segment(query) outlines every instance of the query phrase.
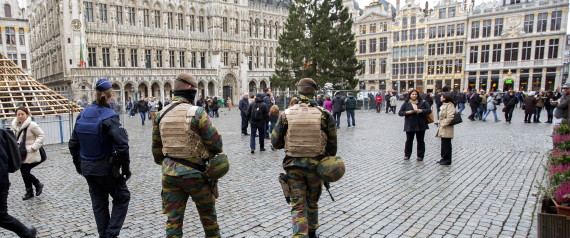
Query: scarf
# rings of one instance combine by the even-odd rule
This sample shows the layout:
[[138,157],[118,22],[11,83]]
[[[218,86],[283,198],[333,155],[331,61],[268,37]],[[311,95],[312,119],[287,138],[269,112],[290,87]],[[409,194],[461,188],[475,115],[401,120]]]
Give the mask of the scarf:
[[409,102],[412,106],[414,110],[418,110],[418,105],[419,101],[418,99],[414,100],[411,100],[410,98]]
[[174,96],[177,96],[182,97],[188,100],[189,102],[194,103],[195,96],[197,92],[197,90],[176,90],[178,91],[174,91]]

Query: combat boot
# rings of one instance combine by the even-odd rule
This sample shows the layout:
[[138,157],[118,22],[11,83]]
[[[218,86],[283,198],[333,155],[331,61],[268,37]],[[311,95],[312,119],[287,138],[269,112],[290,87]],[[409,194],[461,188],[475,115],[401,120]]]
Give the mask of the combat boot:
[[317,235],[316,231],[309,231],[309,238],[319,238],[318,233]]
[[24,197],[21,198],[24,200],[28,200],[34,197],[33,189],[31,188],[26,188],[26,195],[25,193]]
[[30,234],[26,237],[32,238],[36,238],[37,236],[36,237],[37,233],[37,229],[33,226],[32,226],[28,228],[29,232],[28,234]]
[[43,189],[44,185],[40,182],[38,181],[37,183],[33,184],[36,190],[36,194],[34,195],[38,196],[42,194]]

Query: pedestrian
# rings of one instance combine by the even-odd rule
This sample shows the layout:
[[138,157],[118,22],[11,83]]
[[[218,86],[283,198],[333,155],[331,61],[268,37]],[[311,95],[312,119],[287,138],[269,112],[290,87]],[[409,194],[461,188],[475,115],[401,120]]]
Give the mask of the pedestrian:
[[325,109],[332,113],[332,102],[331,97],[327,95],[325,98],[325,100],[323,104]]
[[277,122],[277,120],[279,116],[279,107],[276,105],[274,105],[270,108],[269,117],[268,119],[270,123],[268,129],[268,133],[271,134],[274,127]]
[[510,124],[511,122],[512,116],[515,106],[519,103],[518,99],[515,95],[515,92],[511,90],[504,96],[503,101],[505,107],[503,108],[503,112],[505,112],[505,118],[506,122]]
[[8,214],[8,197],[10,184],[9,177],[9,160],[20,160],[21,155],[19,154],[17,141],[13,133],[5,129],[0,128],[0,227],[16,233],[19,237],[34,238],[36,237],[37,231],[34,225],[28,228],[17,219]]
[[226,101],[226,102],[228,106],[228,111],[232,111],[231,110],[233,106],[232,101],[230,97],[228,97]]
[[170,97],[166,97],[165,101],[164,99],[163,107],[165,107],[169,105],[170,103]]
[[245,136],[245,135],[249,135],[247,132],[248,122],[248,118],[247,113],[248,115],[249,101],[249,95],[248,93],[244,93],[241,100],[239,102],[238,108],[240,112],[241,120],[241,134]]
[[345,99],[347,118],[348,128],[352,127],[351,126],[351,117],[352,119],[352,126],[355,126],[355,111],[357,102],[355,97],[354,97],[352,92],[348,92],[347,94],[347,98]]
[[146,114],[148,110],[148,104],[141,95],[140,99],[135,106],[135,110],[138,111],[141,117],[142,125],[145,126]]
[[559,99],[554,103],[556,106],[556,110],[554,111],[554,115],[553,126],[556,126],[562,124],[562,121],[567,119],[568,107],[568,105],[570,97],[570,83],[565,83],[561,88],[563,91],[563,93]]
[[163,109],[163,105],[162,101],[158,101],[158,106],[157,107],[158,111],[161,111]]
[[536,97],[536,101],[535,105],[536,107],[533,122],[536,123],[541,123],[540,119],[540,115],[542,111],[543,107],[545,107],[546,101],[547,103],[547,98],[544,91],[540,91]]
[[[275,101],[273,97],[272,92],[270,88],[266,88],[263,94],[263,99],[268,109],[268,114],[265,118],[269,118],[269,108],[271,108],[275,103]],[[266,139],[270,139],[269,134],[266,130],[265,137]],[[269,120],[266,121],[266,127],[264,128],[269,128]]]
[[439,118],[439,116],[440,108],[442,104],[441,99],[441,94],[442,96],[441,90],[437,89],[434,95],[434,99],[436,107],[437,112],[436,114],[438,120]]
[[133,103],[131,97],[128,97],[126,104],[126,110],[128,111],[129,117],[132,117],[133,115]]
[[535,92],[533,91],[532,90],[524,100],[525,119],[524,120],[525,123],[532,123],[533,115],[536,111],[536,106],[537,100],[535,96]]
[[471,94],[469,95],[468,100],[471,110],[471,114],[468,118],[469,120],[474,121],[475,121],[477,116],[478,116],[478,111],[481,100],[476,90],[473,90]]
[[406,133],[405,153],[404,160],[409,160],[411,156],[414,137],[416,137],[417,144],[417,161],[423,161],[425,154],[425,141],[424,143],[425,130],[429,129],[426,117],[426,115],[430,114],[432,111],[427,102],[421,99],[420,93],[416,90],[411,90],[399,111],[399,116],[405,117],[404,126],[404,130]]
[[204,99],[205,98],[201,97],[196,101],[196,106],[203,107],[204,107]]
[[453,95],[449,92],[444,92],[440,98],[442,105],[440,109],[440,115],[438,123],[438,130],[436,133],[436,137],[441,137],[441,160],[436,163],[443,165],[451,165],[452,159],[452,147],[451,140],[454,136],[454,126],[449,124],[453,121],[456,111],[453,102]]
[[479,105],[478,114],[480,119],[482,119],[484,114],[486,113],[487,107],[487,96],[484,90],[481,90],[479,96],[481,100]]
[[487,103],[486,105],[487,109],[482,119],[483,122],[486,122],[486,118],[492,111],[495,119],[495,122],[499,122],[500,121],[498,118],[496,110],[497,108],[498,103],[493,92],[491,92],[489,96],[487,98]]
[[159,110],[158,109],[158,102],[157,102],[155,97],[150,97],[150,102],[149,100],[148,105],[150,116],[150,120],[153,121],[157,114]]
[[325,99],[324,101],[323,96],[319,95],[317,95],[317,104],[322,107],[325,107],[323,106]]
[[335,157],[337,150],[337,140],[335,122],[330,112],[314,106],[313,99],[317,89],[316,82],[309,78],[302,78],[297,85],[299,93],[299,103],[290,108],[288,112],[281,114],[272,133],[272,145],[277,149],[285,148],[285,157],[282,164],[287,174],[281,174],[280,181],[285,188],[291,192],[290,200],[292,219],[293,237],[301,237],[316,238],[319,226],[318,217],[318,203],[322,190],[323,182],[328,189],[328,182],[335,182],[328,179],[327,173],[319,173],[317,167],[324,161],[330,161],[327,156],[331,156],[336,159],[327,168],[341,168],[344,174],[344,165],[339,157]]
[[266,130],[265,127],[268,120],[269,110],[263,99],[262,93],[256,95],[254,103],[250,104],[248,108],[248,120],[250,123],[251,130],[250,139],[250,144],[251,154],[254,154],[255,148],[255,138],[257,134],[259,137],[260,151],[265,151],[264,142],[265,137],[264,136]]
[[389,105],[390,103],[390,111],[392,111],[394,115],[397,107],[397,99],[396,94],[395,92],[391,93],[393,94],[390,98]]
[[385,113],[388,113],[391,108],[391,103],[390,98],[391,100],[391,95],[387,90],[386,93],[384,97],[384,101],[386,101],[386,109]]
[[[335,119],[337,126],[337,128],[340,128],[340,118],[343,111],[344,106],[345,108],[344,100],[342,100],[342,98],[340,94],[340,92],[336,92],[335,95],[335,96],[332,101],[332,104],[333,116]],[[378,106],[377,105],[377,110],[379,110]]]
[[[107,79],[101,79],[96,82],[95,103],[83,110],[78,117],[68,146],[77,172],[85,177],[88,185],[98,232],[100,237],[118,237],[126,216],[130,199],[130,193],[126,183],[131,176],[128,138],[126,130],[121,125],[119,116],[114,111],[110,110],[108,102],[113,99],[113,92],[111,84]],[[109,210],[109,196],[113,197],[112,204],[112,214]]]
[[[381,106],[382,104],[383,98],[381,93],[377,93],[375,98],[376,102],[376,109],[377,113],[380,113]],[[336,120],[336,115],[335,118]],[[340,120],[340,115],[339,118]]]
[[219,117],[219,112],[218,114],[219,106],[219,101],[217,97],[214,97],[212,100],[212,108],[211,106],[212,113],[212,117],[217,117],[215,118]]
[[[191,198],[195,203],[200,219],[206,237],[220,237],[220,233],[215,206],[215,201],[217,192],[215,180],[207,176],[207,172],[215,160],[214,155],[222,152],[222,140],[221,135],[216,129],[204,108],[192,105],[196,96],[198,84],[194,76],[185,73],[177,74],[177,79],[173,84],[174,96],[171,104],[157,115],[157,120],[154,121],[152,141],[152,152],[155,163],[162,166],[162,211],[167,216],[166,225],[166,237],[183,237],[183,222],[188,199]],[[209,167],[205,165],[209,160]]]
[[465,105],[467,102],[467,90],[466,92],[460,93],[458,93],[459,110],[459,112],[461,115],[464,109],[465,109]]
[[548,90],[545,95],[546,99],[545,105],[544,107],[547,112],[547,122],[545,123],[552,123],[553,121],[553,116],[554,112],[555,104],[553,104],[553,101],[555,101],[555,96],[552,90]]
[[30,172],[33,168],[44,162],[39,150],[43,144],[45,136],[43,130],[33,121],[29,110],[25,107],[22,106],[16,109],[16,116],[11,123],[12,127],[12,131],[16,137],[20,148],[20,152],[22,163],[20,170],[25,186],[26,192],[22,200],[27,200],[34,197],[33,186],[36,190],[35,196],[39,196],[42,193],[44,185]]
[[213,111],[212,107],[213,105],[212,98],[210,98],[209,95],[206,99],[206,106],[205,108],[210,117],[213,117]]

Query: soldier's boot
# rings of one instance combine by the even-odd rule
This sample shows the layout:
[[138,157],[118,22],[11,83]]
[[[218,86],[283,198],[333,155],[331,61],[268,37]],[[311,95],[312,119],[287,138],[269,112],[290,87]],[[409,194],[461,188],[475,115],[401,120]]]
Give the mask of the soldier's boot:
[[309,238],[319,238],[318,233],[317,235],[316,231],[309,231]]
[[24,197],[21,198],[24,200],[28,200],[34,197],[33,189],[31,188],[26,188],[26,195],[25,193]]
[[32,226],[28,228],[29,230],[28,236],[25,237],[32,238],[36,238],[37,233],[37,229],[33,226]]
[[42,194],[43,189],[44,185],[40,182],[38,181],[37,183],[33,184],[36,190],[36,194],[34,195],[38,196]]

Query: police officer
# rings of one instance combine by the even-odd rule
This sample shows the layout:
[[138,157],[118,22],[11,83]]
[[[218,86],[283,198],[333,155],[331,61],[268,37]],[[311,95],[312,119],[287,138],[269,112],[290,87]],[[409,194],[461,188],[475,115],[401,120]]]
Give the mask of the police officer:
[[208,117],[208,113],[203,107],[194,106],[198,83],[194,77],[185,73],[177,75],[173,85],[174,95],[172,102],[157,115],[154,122],[152,138],[152,151],[155,162],[162,167],[162,192],[163,212],[168,218],[166,222],[166,237],[182,237],[183,233],[182,228],[187,201],[190,197],[195,202],[206,237],[212,238],[220,236],[215,207],[215,190],[207,177],[203,176],[207,161],[222,151],[222,142],[221,135],[216,129]]
[[[126,184],[131,175],[130,168],[128,137],[125,129],[121,126],[118,115],[110,108],[109,103],[113,96],[112,84],[106,79],[101,79],[96,82],[95,102],[83,110],[78,117],[72,136],[69,142],[69,147],[77,172],[85,177],[89,186],[89,191],[98,231],[100,237],[117,237],[124,222],[127,212],[130,199],[130,193]],[[113,207],[111,217],[109,210],[109,194],[113,199]]]
[[319,226],[318,219],[318,201],[322,192],[323,180],[317,173],[317,167],[322,159],[328,156],[335,156],[337,152],[336,123],[329,111],[317,106],[314,99],[317,88],[316,82],[309,78],[304,78],[299,81],[297,88],[299,93],[299,102],[284,113],[280,115],[272,133],[271,143],[277,149],[284,148],[286,156],[283,161],[283,167],[286,171],[287,183],[289,187],[291,196],[290,200],[293,225],[293,237],[317,237],[316,232]]

